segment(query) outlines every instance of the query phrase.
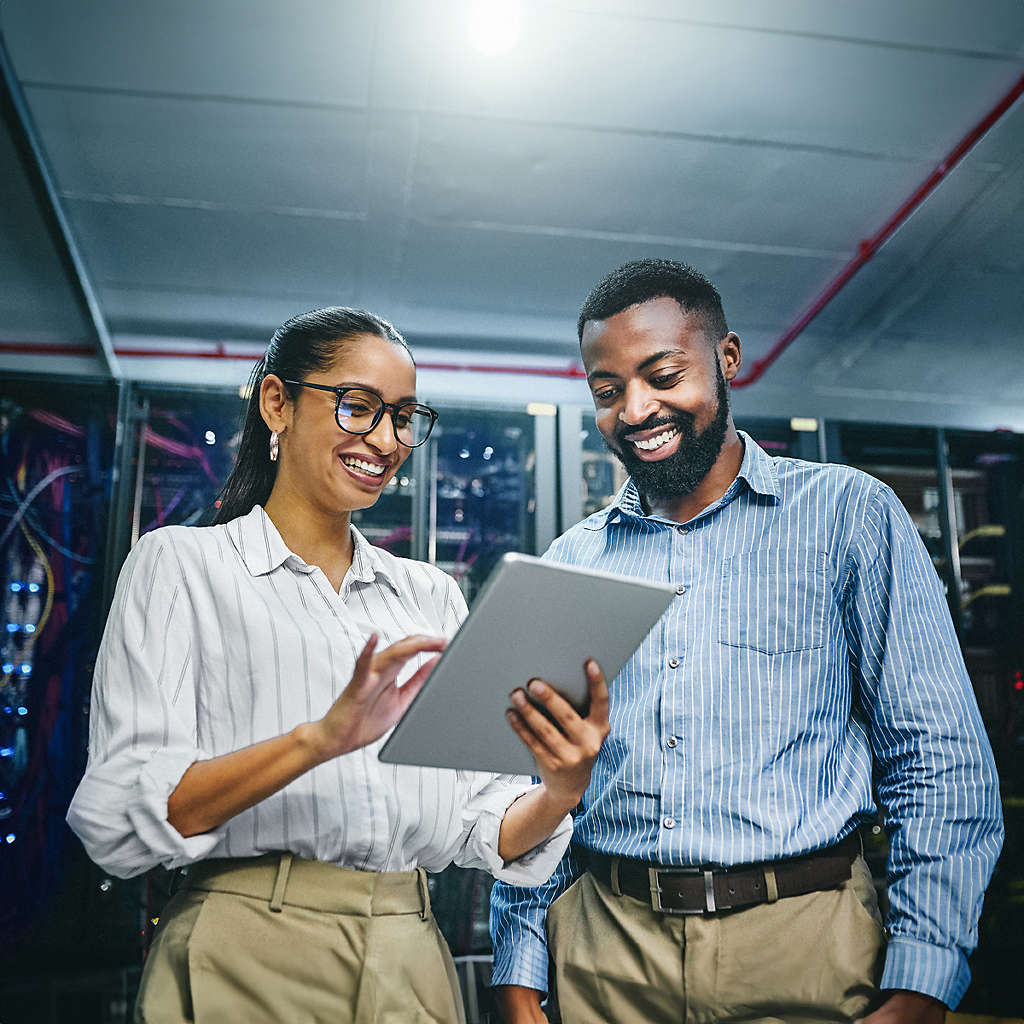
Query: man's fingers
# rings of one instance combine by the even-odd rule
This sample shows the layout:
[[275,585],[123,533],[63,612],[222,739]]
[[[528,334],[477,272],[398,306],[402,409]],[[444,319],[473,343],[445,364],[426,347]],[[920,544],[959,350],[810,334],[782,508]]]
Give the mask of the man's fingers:
[[561,759],[567,753],[571,744],[556,726],[550,722],[540,710],[533,706],[521,690],[516,690],[510,697],[521,720],[527,728],[547,750],[550,756]]
[[510,709],[505,714],[510,725],[537,760],[545,759],[551,756],[548,749],[527,726],[517,711]]
[[609,692],[605,678],[597,662],[591,658],[584,665],[589,695],[589,708],[587,718],[591,723],[603,728],[608,727],[609,701]]
[[577,738],[580,730],[583,725],[583,721],[573,706],[552,687],[541,679],[533,679],[527,684],[527,689],[532,697],[545,708],[556,721],[564,733],[571,738]]

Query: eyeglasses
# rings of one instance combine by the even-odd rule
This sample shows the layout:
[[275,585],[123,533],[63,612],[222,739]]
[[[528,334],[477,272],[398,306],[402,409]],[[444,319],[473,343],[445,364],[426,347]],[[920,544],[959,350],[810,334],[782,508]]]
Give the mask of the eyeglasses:
[[427,440],[438,418],[438,413],[428,406],[415,403],[394,404],[385,402],[377,393],[361,387],[336,387],[286,379],[283,383],[332,393],[336,396],[335,417],[339,427],[346,432],[357,435],[365,435],[374,430],[381,420],[385,411],[389,413],[393,423],[396,439],[406,447],[417,447]]

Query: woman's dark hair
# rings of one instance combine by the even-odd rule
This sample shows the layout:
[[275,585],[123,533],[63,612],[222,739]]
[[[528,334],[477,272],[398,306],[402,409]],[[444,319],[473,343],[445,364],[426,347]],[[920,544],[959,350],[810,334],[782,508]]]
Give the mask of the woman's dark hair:
[[[260,389],[265,376],[272,374],[282,379],[303,380],[310,374],[324,371],[334,362],[344,341],[360,334],[374,335],[400,346],[413,358],[404,337],[387,321],[365,310],[336,306],[311,311],[291,318],[274,332],[264,356],[254,367],[249,380],[249,396],[235,465],[220,493],[214,523],[223,523],[248,513],[257,504],[264,504],[270,495],[276,475],[276,463],[269,458],[270,431],[260,413]],[[299,389],[285,384],[285,389],[294,400]]]

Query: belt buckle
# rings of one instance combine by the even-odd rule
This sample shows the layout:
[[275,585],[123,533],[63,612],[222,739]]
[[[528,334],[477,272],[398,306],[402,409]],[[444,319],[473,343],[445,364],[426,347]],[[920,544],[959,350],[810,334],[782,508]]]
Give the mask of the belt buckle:
[[[650,891],[652,908],[660,913],[678,915],[696,915],[715,912],[717,908],[714,894],[713,881],[714,876],[713,871],[696,867],[656,868],[651,867],[649,871]],[[697,909],[681,909],[664,907],[661,900],[662,890],[660,879],[660,875],[678,875],[703,876],[705,891],[705,907]]]

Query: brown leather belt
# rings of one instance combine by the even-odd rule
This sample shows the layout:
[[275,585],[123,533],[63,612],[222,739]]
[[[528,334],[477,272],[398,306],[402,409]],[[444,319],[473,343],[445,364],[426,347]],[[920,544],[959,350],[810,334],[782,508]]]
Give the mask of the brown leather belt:
[[833,846],[798,857],[769,863],[731,867],[675,867],[605,855],[577,846],[589,872],[617,895],[628,895],[650,904],[655,911],[671,914],[712,914],[839,886],[851,878],[851,864],[861,851],[860,837],[854,833]]

